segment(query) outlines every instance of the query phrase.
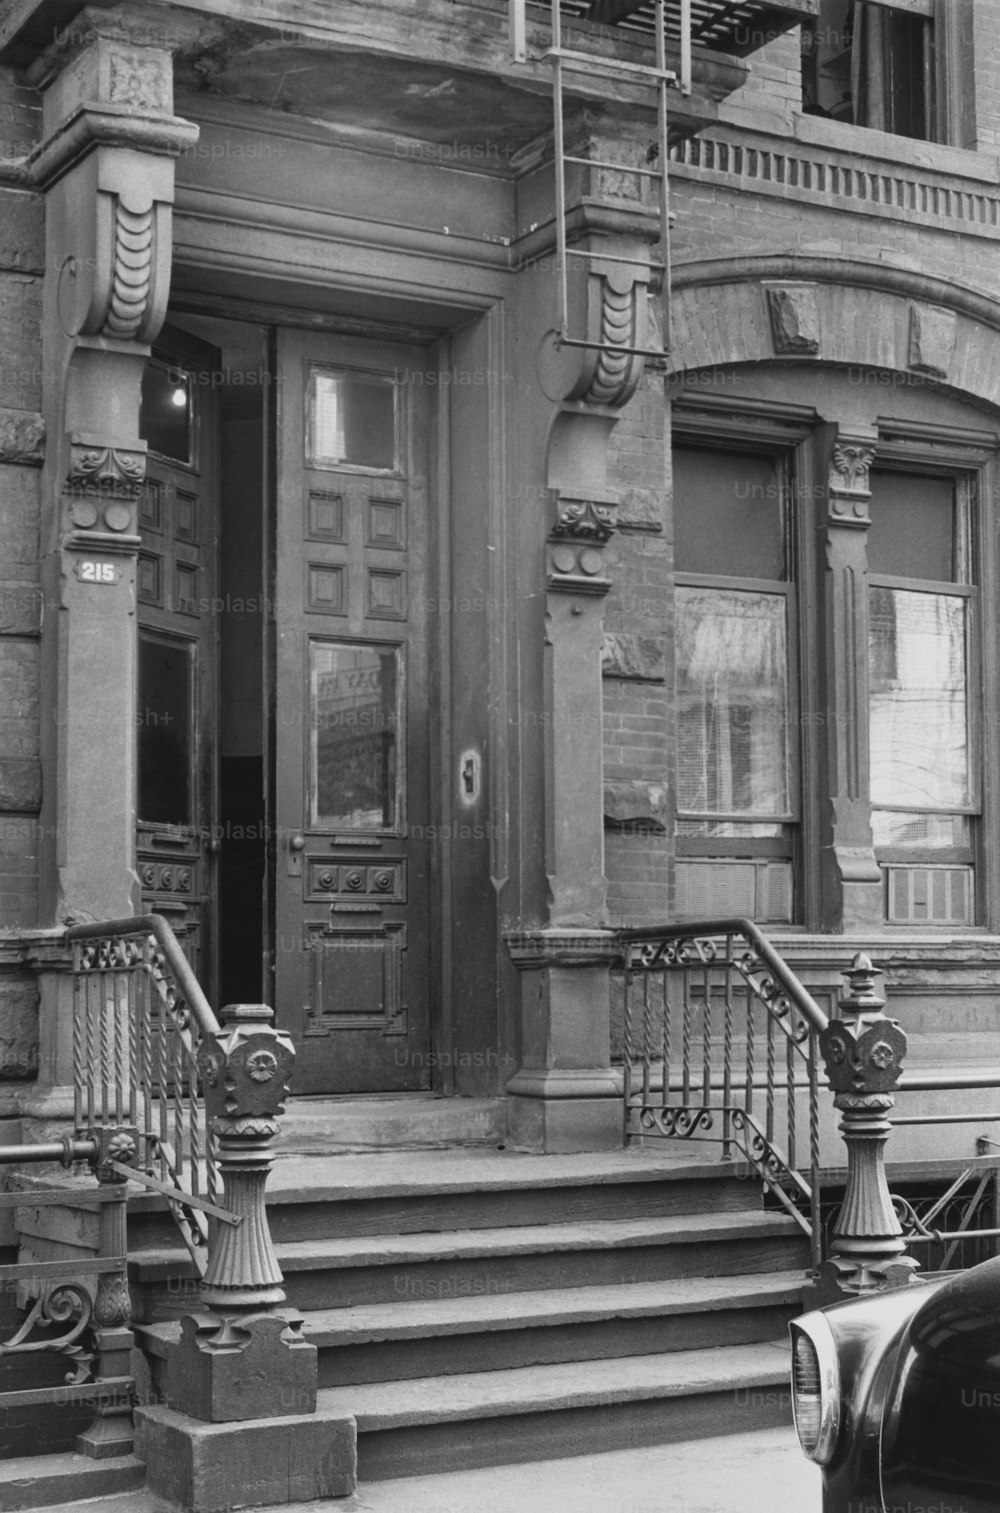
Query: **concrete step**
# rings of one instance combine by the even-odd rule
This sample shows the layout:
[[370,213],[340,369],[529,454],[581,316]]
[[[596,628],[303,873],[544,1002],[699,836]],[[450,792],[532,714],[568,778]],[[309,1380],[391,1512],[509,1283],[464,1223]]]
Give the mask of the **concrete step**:
[[790,1319],[802,1311],[802,1275],[785,1272],[742,1277],[692,1279],[666,1287],[661,1283],[576,1288],[501,1296],[474,1296],[404,1304],[315,1311],[307,1315],[306,1334],[320,1351],[320,1385],[325,1386],[493,1371],[560,1362],[601,1360],[775,1340],[783,1335]]
[[[379,1235],[665,1215],[759,1206],[759,1186],[688,1147],[680,1150],[640,1149],[561,1156],[537,1156],[497,1150],[472,1148],[351,1154],[319,1158],[289,1155],[277,1161],[268,1183],[267,1198],[272,1236],[279,1241],[313,1240],[322,1236]],[[173,1243],[176,1232],[160,1195],[144,1191],[130,1198],[130,1243],[138,1247]]]
[[[583,1287],[501,1295],[458,1295],[414,1302],[313,1310],[304,1316],[304,1335],[320,1351],[320,1384],[326,1386],[500,1370],[557,1362],[608,1359],[774,1340],[784,1335],[788,1321],[802,1311],[803,1274],[780,1271],[742,1276],[690,1278],[679,1282]],[[142,1343],[150,1356],[162,1361],[181,1335],[178,1321],[163,1321],[142,1329]]]
[[394,1383],[355,1384],[320,1390],[324,1406],[356,1416],[360,1482],[593,1452],[629,1445],[658,1444],[790,1423],[789,1354],[785,1344],[758,1344],[645,1355],[637,1358],[565,1363],[417,1379]]
[[[808,1263],[808,1242],[793,1220],[781,1214],[739,1210],[735,1213],[543,1225],[473,1231],[343,1238],[279,1243],[275,1247],[289,1300],[302,1309],[354,1306],[438,1298],[451,1294],[469,1296],[667,1280],[678,1277],[770,1271]],[[134,1251],[130,1269],[136,1317],[148,1321],[188,1312],[198,1289],[197,1277],[186,1252],[179,1247]]]
[[86,1498],[124,1498],[120,1505],[124,1513],[136,1505],[131,1500],[145,1485],[145,1465],[133,1456],[104,1460],[93,1460],[71,1452],[65,1453],[7,1458],[0,1462],[0,1513],[11,1513],[15,1510],[45,1507],[70,1502],[76,1507]]

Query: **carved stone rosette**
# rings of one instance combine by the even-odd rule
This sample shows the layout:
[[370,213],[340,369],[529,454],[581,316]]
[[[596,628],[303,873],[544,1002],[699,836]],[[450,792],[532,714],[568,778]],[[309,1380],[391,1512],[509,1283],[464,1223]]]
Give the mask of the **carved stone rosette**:
[[887,1115],[892,1108],[908,1040],[899,1025],[884,1013],[885,1001],[874,989],[875,970],[869,958],[860,952],[845,975],[850,981],[850,992],[840,1001],[841,1018],[831,1021],[819,1040],[836,1108],[843,1114],[840,1127],[847,1149],[848,1174],[844,1198],[836,1221],[830,1259],[821,1270],[827,1288],[840,1294],[864,1294],[907,1283],[918,1262],[905,1255],[905,1244],[885,1176],[885,1146],[892,1127]]

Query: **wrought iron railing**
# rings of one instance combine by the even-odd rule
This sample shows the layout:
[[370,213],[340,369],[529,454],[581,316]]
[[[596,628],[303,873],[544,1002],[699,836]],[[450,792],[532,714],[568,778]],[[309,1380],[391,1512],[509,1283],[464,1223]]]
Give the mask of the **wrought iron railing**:
[[68,1137],[44,1143],[0,1146],[0,1165],[21,1168],[34,1163],[60,1163],[65,1168],[87,1161],[97,1184],[56,1185],[35,1181],[19,1170],[12,1175],[13,1188],[0,1193],[0,1208],[59,1206],[99,1210],[99,1239],[96,1255],[80,1254],[63,1259],[0,1266],[0,1283],[22,1284],[34,1292],[12,1337],[0,1343],[0,1360],[37,1356],[42,1353],[59,1356],[68,1368],[61,1384],[0,1391],[0,1411],[32,1408],[42,1404],[93,1404],[95,1420],[77,1439],[77,1449],[93,1458],[124,1454],[133,1448],[131,1411],[135,1385],[130,1361],[133,1341],[127,1269],[126,1211],[128,1166],[138,1154],[137,1130],[109,1124],[85,1138]]
[[137,1127],[145,1145],[143,1165],[132,1177],[164,1195],[199,1274],[205,1275],[208,1250],[208,1216],[231,1222],[233,1216],[219,1206],[218,1146],[199,1094],[198,1052],[204,1041],[213,1041],[222,1033],[217,1019],[166,919],[154,914],[67,928],[66,938],[73,948],[73,1053],[75,1100],[74,1121],[78,1132],[121,1120]]
[[817,1038],[829,1022],[824,1012],[755,925],[743,918],[670,927],[624,930],[619,934],[624,962],[623,1058],[625,1138],[656,1136],[719,1142],[723,1159],[742,1158],[809,1237],[814,1268],[821,1260],[819,1093],[820,1063]]

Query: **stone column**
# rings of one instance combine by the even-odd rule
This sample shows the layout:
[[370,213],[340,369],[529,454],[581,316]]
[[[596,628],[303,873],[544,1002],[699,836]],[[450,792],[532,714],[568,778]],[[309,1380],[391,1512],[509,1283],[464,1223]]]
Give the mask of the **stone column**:
[[885,1175],[885,1147],[892,1127],[887,1115],[893,1107],[907,1041],[901,1027],[884,1013],[885,1001],[874,989],[876,973],[869,958],[859,952],[846,974],[851,990],[840,1001],[841,1019],[832,1020],[820,1037],[820,1047],[836,1107],[842,1114],[840,1129],[846,1143],[848,1172],[844,1199],[835,1224],[830,1258],[820,1269],[819,1290],[824,1302],[848,1294],[864,1294],[908,1283],[918,1263],[906,1255],[901,1225],[893,1207]]
[[867,685],[867,644],[860,628],[867,624],[866,585],[866,536],[870,523],[870,470],[877,440],[877,429],[855,425],[848,431],[831,425],[825,435],[826,504],[825,540],[827,672],[827,804],[823,827],[823,867],[828,927],[845,931],[880,929],[884,916],[882,875],[875,858],[868,803],[868,705],[863,693]]
[[614,532],[617,495],[607,481],[607,449],[622,409],[635,392],[644,364],[635,351],[649,344],[647,293],[650,280],[648,240],[589,228],[588,215],[600,222],[600,210],[587,206],[588,234],[577,243],[628,261],[578,260],[570,289],[570,329],[593,346],[568,347],[549,332],[539,345],[538,370],[542,391],[553,407],[547,442],[548,527],[545,539],[544,750],[546,915],[543,927],[509,934],[506,940],[520,973],[522,1065],[507,1087],[509,1137],[517,1147],[549,1152],[609,1148],[623,1141],[619,1082],[611,1066],[610,966],[616,952],[607,925],[604,865],[603,698],[601,658],[605,599],[611,586],[605,567],[605,549]]
[[[47,440],[42,483],[43,684],[47,691],[42,734],[43,791],[40,856],[42,924],[121,917],[133,914],[140,894],[134,867],[136,700],[135,566],[139,541],[137,513],[147,450],[138,433],[141,378],[152,342],[163,321],[168,296],[175,157],[197,139],[197,128],[172,114],[172,55],[163,47],[148,45],[149,27],[111,12],[85,10],[31,67],[30,78],[43,92],[43,139],[29,161],[33,179],[46,195],[46,268],[43,295],[44,410]],[[63,1037],[43,1024],[43,1039],[53,1052],[28,1113],[66,1116],[71,1075]],[[42,1021],[65,1013],[60,979],[40,974]]]

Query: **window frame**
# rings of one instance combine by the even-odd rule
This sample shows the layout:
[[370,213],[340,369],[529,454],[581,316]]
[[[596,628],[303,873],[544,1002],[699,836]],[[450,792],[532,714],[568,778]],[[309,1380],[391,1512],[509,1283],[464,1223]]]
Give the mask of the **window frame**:
[[[786,601],[788,710],[789,810],[778,817],[768,816],[759,822],[787,824],[790,837],[718,838],[680,835],[678,824],[704,817],[679,811],[677,800],[677,676],[675,658],[669,671],[675,735],[670,756],[670,818],[673,868],[682,860],[745,858],[755,862],[788,861],[792,876],[792,921],[772,921],[775,928],[800,929],[810,907],[813,889],[803,862],[809,854],[811,782],[814,760],[806,735],[803,715],[812,681],[806,670],[815,656],[814,635],[806,608],[816,552],[806,513],[809,471],[808,450],[819,420],[813,409],[746,400],[716,410],[708,396],[698,395],[688,404],[674,400],[671,430],[671,450],[684,447],[715,452],[757,453],[774,459],[783,490],[784,582],[684,571],[671,562],[671,605],[676,620],[676,587],[703,586],[772,593],[780,589]],[[738,815],[736,822],[757,823],[750,816]]]
[[[692,393],[672,400],[671,446],[785,454],[789,467],[787,569],[794,620],[789,619],[789,721],[796,720],[797,738],[792,742],[797,818],[792,820],[793,918],[777,927],[794,933],[826,930],[838,909],[819,857],[824,811],[828,806],[824,724],[830,713],[829,679],[845,673],[843,662],[829,667],[826,625],[825,546],[828,465],[823,419],[810,407]],[[874,469],[950,477],[965,491],[967,570],[950,582],[899,578],[865,569],[862,621],[856,624],[857,643],[868,647],[868,589],[879,582],[924,592],[957,592],[970,603],[967,651],[972,783],[976,797],[971,840],[975,909],[971,924],[889,923],[887,891],[884,896],[882,929],[887,932],[976,934],[1000,928],[1000,857],[987,842],[1000,813],[996,789],[1000,780],[1000,648],[998,640],[996,533],[1000,539],[998,447],[991,435],[924,423],[880,419]],[[764,837],[754,842],[680,836],[677,823],[686,817],[677,807],[676,667],[670,666],[675,728],[669,771],[672,866],[687,857],[747,856],[752,843],[762,859],[776,851]],[[865,732],[863,797],[872,816],[868,744],[869,676],[866,654],[854,682],[853,715]],[[688,573],[671,564],[671,600],[676,617],[675,588],[691,581],[706,582],[713,575]],[[946,847],[917,863],[918,849],[906,848],[906,861],[920,865],[949,864]],[[886,883],[898,848],[872,847]],[[717,577],[712,581],[722,587],[753,587],[757,581]]]
[[[925,137],[906,137],[890,128],[864,125],[829,117],[839,124],[865,133],[878,132],[905,141],[924,142],[975,150],[978,146],[972,49],[973,31],[970,0],[866,0],[885,9],[926,17],[930,31],[925,44],[924,74],[927,99]],[[807,50],[803,45],[801,79],[805,85]],[[801,107],[802,114],[815,115],[811,110]],[[817,16],[816,27],[823,26],[822,16]],[[803,41],[807,31],[803,26]]]
[[[905,578],[868,570],[865,589],[881,585],[910,591],[952,594],[968,601],[967,662],[971,783],[975,804],[948,809],[948,813],[967,814],[972,822],[969,847],[928,849],[872,846],[888,890],[890,867],[972,866],[973,872],[973,920],[968,924],[922,924],[890,922],[887,890],[884,927],[887,931],[947,928],[961,934],[1000,928],[1000,868],[988,841],[997,817],[998,707],[996,685],[1000,672],[1000,648],[996,648],[996,613],[997,569],[990,528],[998,507],[996,449],[947,428],[888,422],[881,426],[873,470],[916,473],[954,479],[964,522],[966,560],[964,574],[957,568],[952,581]],[[867,711],[870,697],[867,663],[863,675],[863,698]],[[872,804],[869,783],[867,796],[870,815],[886,806]],[[868,639],[868,594],[866,590],[864,638]],[[919,814],[946,811],[913,810]]]

